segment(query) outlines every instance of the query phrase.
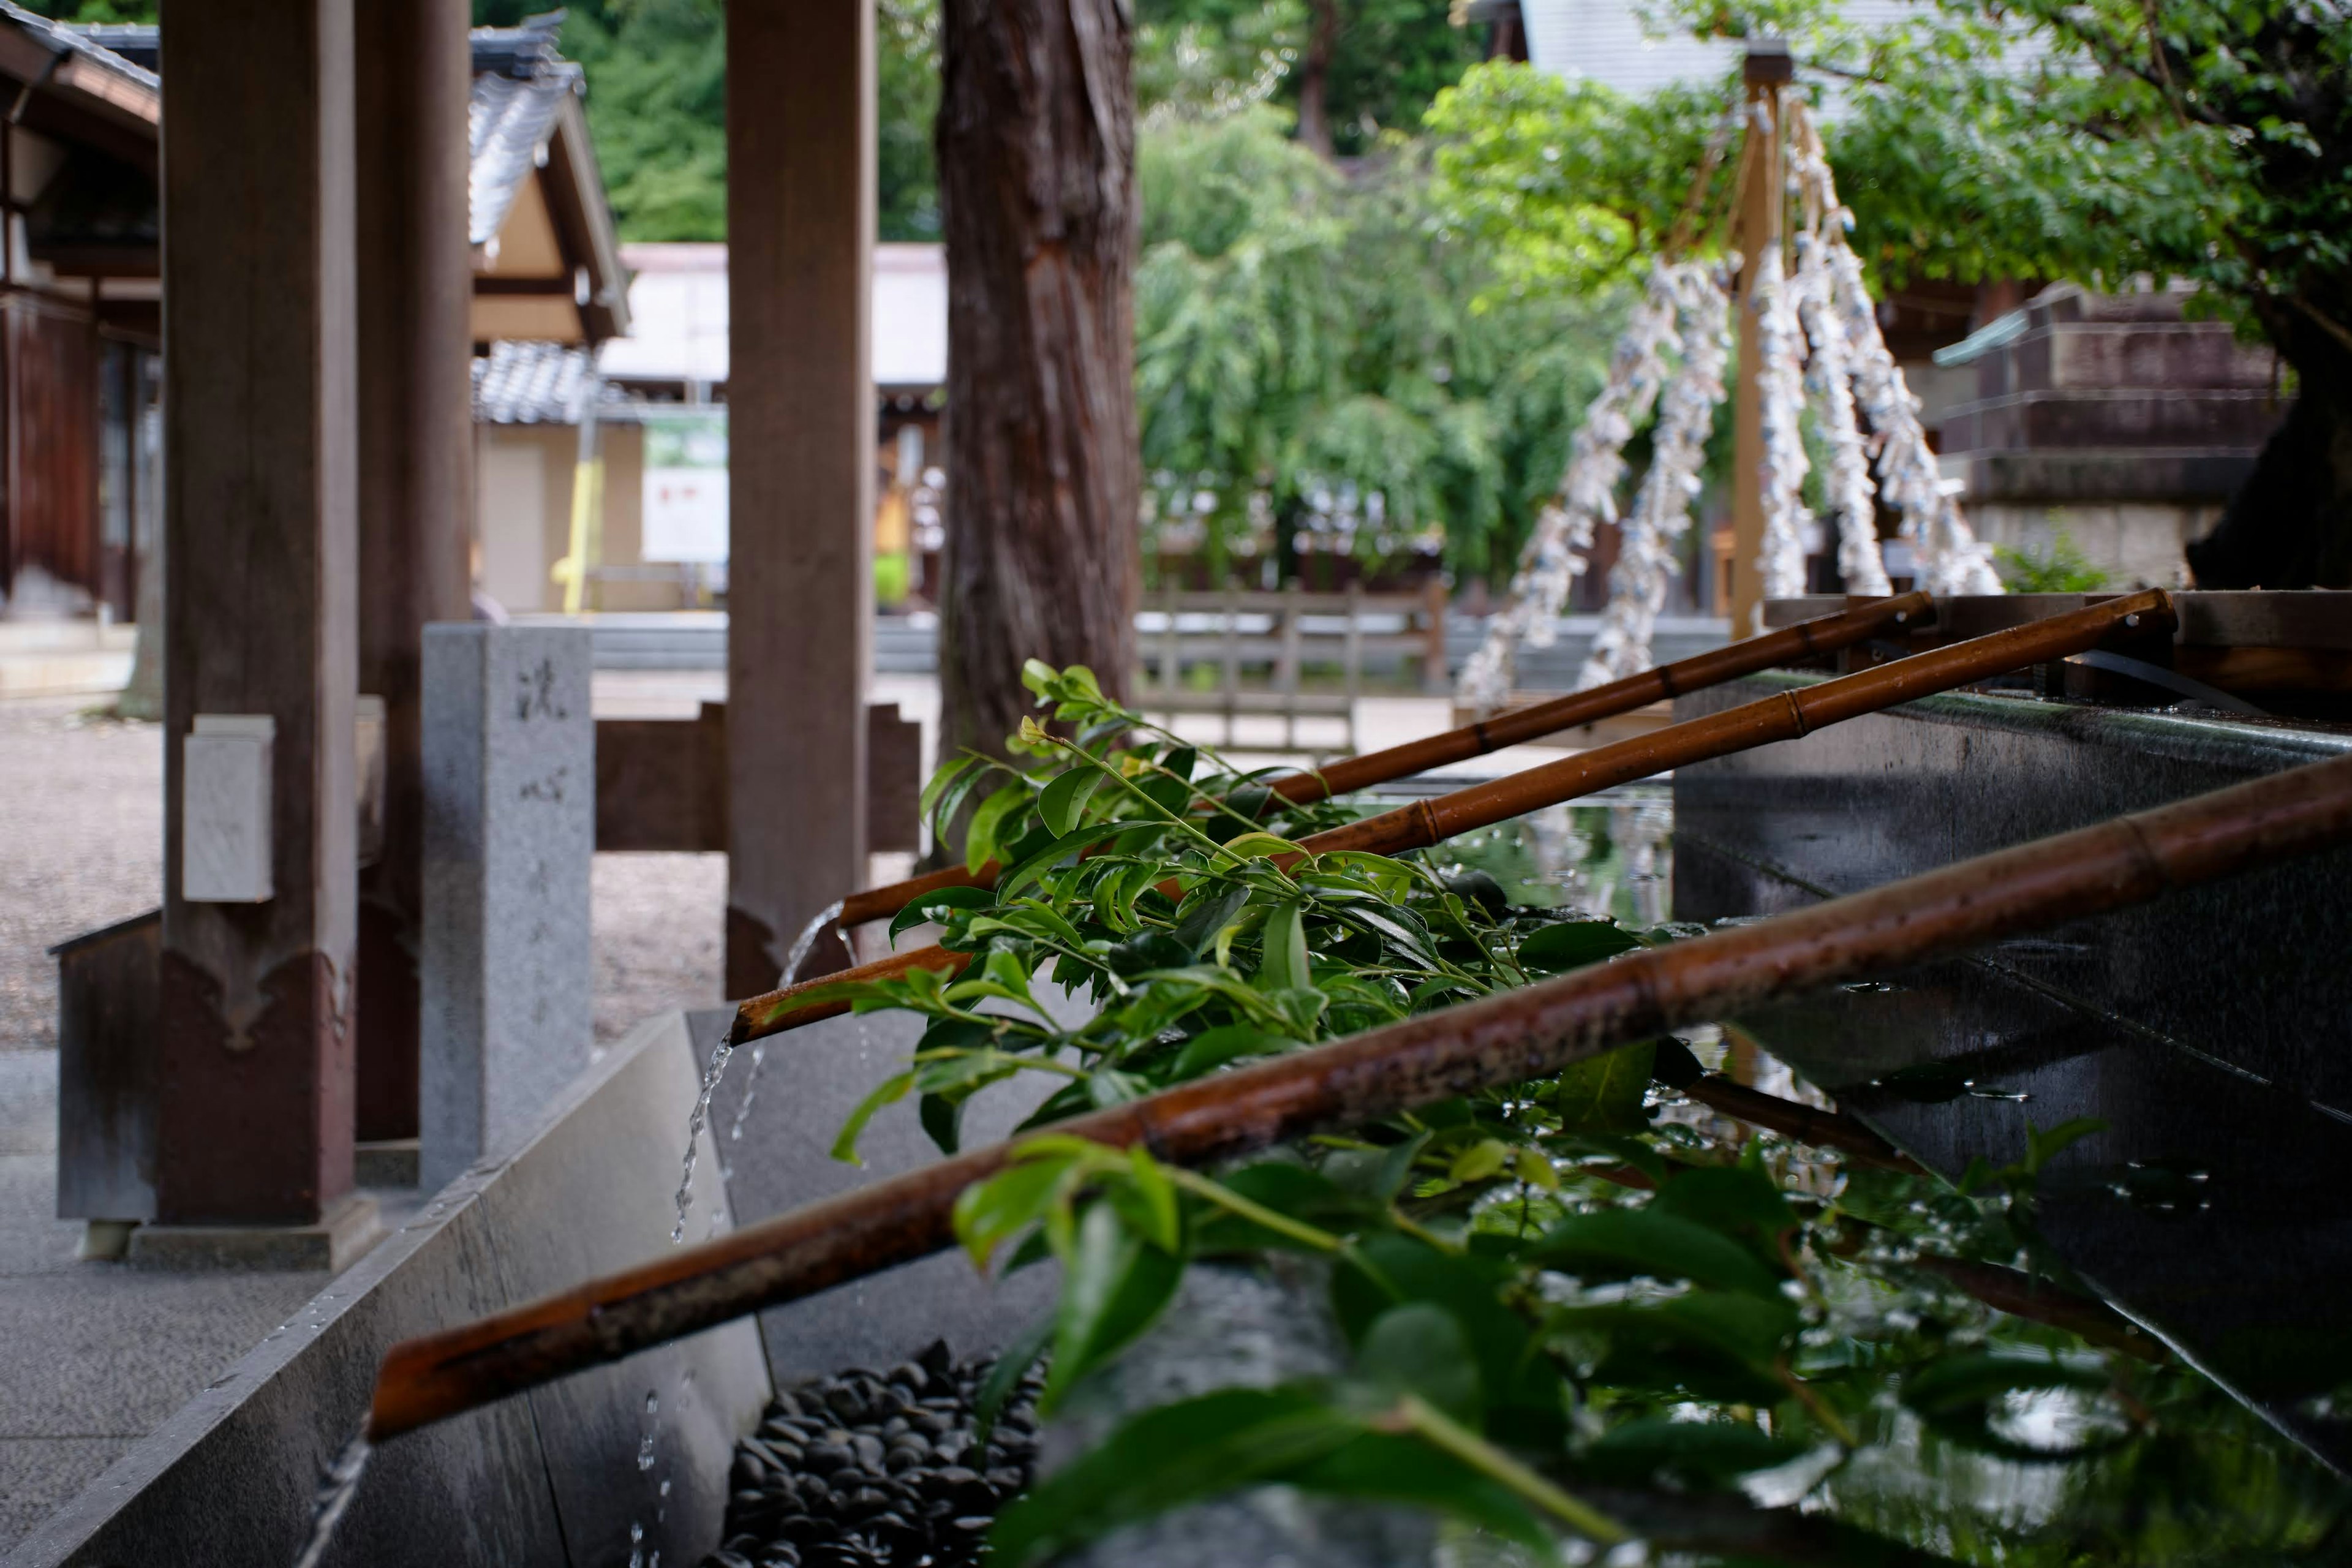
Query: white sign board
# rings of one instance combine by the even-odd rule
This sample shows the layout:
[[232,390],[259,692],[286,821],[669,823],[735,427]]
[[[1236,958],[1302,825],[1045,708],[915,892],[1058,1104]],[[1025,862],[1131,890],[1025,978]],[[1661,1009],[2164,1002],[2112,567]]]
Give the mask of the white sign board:
[[727,410],[722,406],[648,413],[643,423],[642,534],[641,558],[647,562],[725,562],[728,558],[729,477]]

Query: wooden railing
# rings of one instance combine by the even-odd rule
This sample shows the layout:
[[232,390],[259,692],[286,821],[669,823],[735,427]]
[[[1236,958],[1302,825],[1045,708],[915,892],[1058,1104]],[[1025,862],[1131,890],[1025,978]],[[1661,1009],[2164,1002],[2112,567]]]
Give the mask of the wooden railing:
[[[1419,687],[1427,693],[1446,689],[1445,587],[1434,579],[1419,595],[1307,592],[1296,586],[1278,591],[1162,592],[1146,595],[1143,610],[1157,622],[1139,630],[1136,703],[1149,715],[1213,714],[1223,717],[1222,746],[1229,750],[1302,750],[1297,726],[1302,719],[1337,719],[1342,734],[1336,743],[1307,746],[1318,755],[1353,753],[1358,748],[1354,713],[1367,660],[1400,657],[1418,662]],[[1283,721],[1279,745],[1242,736],[1237,721],[1245,716],[1274,716]],[[1338,666],[1337,689],[1304,689],[1303,670],[1315,664]],[[1196,688],[1187,682],[1186,673],[1205,667],[1214,671],[1214,684]]]

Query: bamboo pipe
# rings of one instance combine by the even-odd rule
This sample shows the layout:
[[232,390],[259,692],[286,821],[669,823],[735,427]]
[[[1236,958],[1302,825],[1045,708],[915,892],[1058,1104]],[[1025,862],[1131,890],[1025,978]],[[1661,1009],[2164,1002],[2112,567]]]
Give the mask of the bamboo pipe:
[[[1294,804],[1307,804],[1347,794],[1473,758],[1792,661],[1832,654],[1891,628],[1926,624],[1933,617],[1933,598],[1926,593],[1913,593],[1870,602],[1717,648],[1605,685],[1496,716],[1431,737],[1340,761],[1327,768],[1290,774],[1273,784],[1273,791]],[[894,916],[921,897],[952,886],[989,886],[1002,872],[992,859],[975,872],[956,867],[850,895],[835,921],[844,929]]]
[[[2170,630],[2175,614],[2168,594],[2151,589],[1920,654],[1583,752],[1301,839],[1297,855],[1272,858],[1284,866],[1308,853],[1354,851],[1393,854],[1418,848],[1551,805],[1707,759],[1802,736],[1816,729],[2030,665],[2084,651],[2117,632]],[[898,976],[918,967],[955,973],[970,962],[968,955],[934,946],[902,953],[740,1003],[730,1038],[735,1045],[847,1012],[846,1001],[796,1002],[820,986]]]
[[[1055,1131],[1115,1146],[1143,1145],[1162,1161],[1202,1166],[1450,1097],[1538,1078],[1617,1046],[1844,982],[1868,977],[2352,841],[2352,757],[2317,763],[1967,861],[1880,888],[1665,947],[1641,950],[1542,983],[1259,1063],[1057,1124]],[[941,1250],[952,1245],[951,1206],[961,1191],[1003,1167],[1011,1146],[999,1144],[930,1164],[476,1322],[394,1344],[379,1373],[368,1432],[377,1442],[582,1369]]]

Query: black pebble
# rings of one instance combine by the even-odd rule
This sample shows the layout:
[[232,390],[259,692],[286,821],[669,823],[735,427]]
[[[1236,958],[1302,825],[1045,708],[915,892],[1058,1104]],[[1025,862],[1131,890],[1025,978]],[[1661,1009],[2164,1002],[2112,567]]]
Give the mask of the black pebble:
[[995,1510],[1027,1488],[1035,1447],[1031,1407],[1042,1380],[1034,1373],[1023,1380],[985,1447],[972,1444],[977,1391],[990,1370],[986,1361],[957,1364],[942,1342],[884,1374],[856,1367],[778,1394],[753,1436],[740,1443],[730,1467],[727,1546],[702,1561],[705,1568],[978,1568]]

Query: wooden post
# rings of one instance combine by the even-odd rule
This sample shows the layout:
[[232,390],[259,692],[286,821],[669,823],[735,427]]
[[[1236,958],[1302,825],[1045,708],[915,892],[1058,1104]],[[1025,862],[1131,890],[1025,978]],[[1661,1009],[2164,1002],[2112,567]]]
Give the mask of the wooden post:
[[730,344],[730,523],[728,750],[730,871],[725,976],[729,995],[746,995],[772,986],[793,937],[810,917],[866,882],[866,701],[870,667],[876,408],[870,365],[871,257],[875,229],[875,84],[873,0],[729,0],[727,10]]
[[[353,1082],[350,997],[354,959],[355,388],[352,0],[175,0],[163,44],[164,76],[180,84],[163,128],[168,556],[164,883],[157,1214],[167,1225],[312,1225],[329,1216],[352,1188]],[[275,725],[267,773],[268,897],[260,902],[192,902],[184,895],[189,734],[196,715],[258,715]]]
[[423,876],[420,659],[425,624],[469,618],[473,429],[470,413],[467,103],[471,78],[466,0],[355,0],[358,401],[359,688],[385,700],[383,839],[380,858],[360,874],[357,993],[357,1136],[363,1141],[413,1139],[417,1133],[418,975]]
[[1763,255],[1780,244],[1785,165],[1778,97],[1782,85],[1793,79],[1793,65],[1784,42],[1760,39],[1750,43],[1743,72],[1749,115],[1740,168],[1738,229],[1743,260],[1737,285],[1738,340],[1729,616],[1735,639],[1762,631],[1760,560],[1765,539],[1760,476],[1763,448],[1759,321],[1753,305],[1754,286]]

